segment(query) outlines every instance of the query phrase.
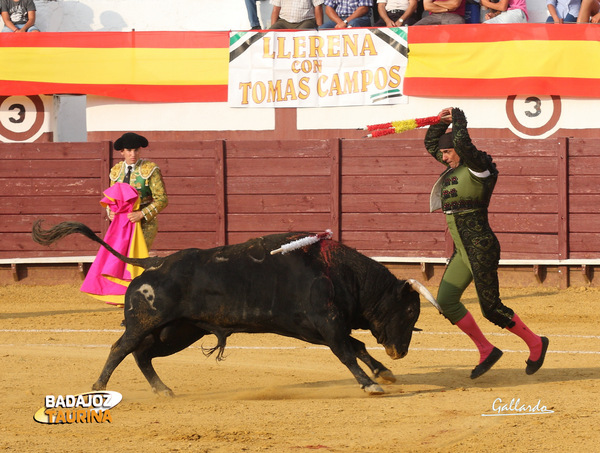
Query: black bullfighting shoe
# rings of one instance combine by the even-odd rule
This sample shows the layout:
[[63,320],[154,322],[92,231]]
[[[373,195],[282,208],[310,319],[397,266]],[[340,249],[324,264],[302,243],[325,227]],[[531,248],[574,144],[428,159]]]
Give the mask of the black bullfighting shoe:
[[537,361],[526,360],[526,374],[531,375],[538,371],[542,367],[548,347],[549,343],[549,339],[546,337],[541,337],[542,343],[542,351],[540,357]]
[[485,360],[478,365],[473,369],[470,377],[473,379],[479,377],[485,373],[502,357],[503,353],[500,349],[495,347]]

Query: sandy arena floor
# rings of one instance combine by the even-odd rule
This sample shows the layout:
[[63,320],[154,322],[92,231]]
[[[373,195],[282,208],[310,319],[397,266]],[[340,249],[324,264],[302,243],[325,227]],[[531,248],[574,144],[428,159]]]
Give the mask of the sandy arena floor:
[[[495,452],[503,450],[518,452],[579,452],[600,451],[600,335],[600,289],[582,288],[561,291],[541,288],[503,289],[503,299],[532,329],[551,338],[545,366],[534,376],[525,375],[526,346],[516,337],[482,319],[471,289],[464,300],[490,339],[506,353],[490,372],[476,380],[468,378],[478,356],[471,341],[424,302],[418,325],[424,332],[415,333],[407,358],[391,361],[369,333],[360,331],[354,336],[368,344],[372,355],[394,371],[398,383],[384,385],[384,396],[366,396],[347,369],[326,349],[276,335],[234,335],[229,339],[224,362],[203,356],[201,346],[214,346],[215,338],[209,335],[179,354],[154,361],[158,374],[176,393],[175,399],[155,396],[130,355],[117,369],[107,387],[122,394],[124,400],[111,410],[112,423],[47,425],[35,422],[32,415],[43,406],[45,395],[68,395],[89,391],[100,373],[112,343],[121,335],[122,312],[80,293],[76,286],[10,286],[0,287],[0,450],[18,452],[87,451],[186,452],[297,452],[317,450],[328,452]],[[509,408],[494,410],[518,401],[518,405],[545,406],[547,414],[525,413]]]

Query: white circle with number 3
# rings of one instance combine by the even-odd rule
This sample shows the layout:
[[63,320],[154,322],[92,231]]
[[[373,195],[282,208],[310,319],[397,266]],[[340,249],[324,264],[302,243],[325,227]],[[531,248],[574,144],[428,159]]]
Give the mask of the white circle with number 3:
[[557,130],[561,112],[561,101],[559,96],[511,96],[507,98],[506,107],[506,111],[510,124],[511,131],[520,137],[525,138],[545,138],[551,135]]
[[45,112],[43,100],[38,96],[6,96],[0,98],[0,141],[9,142],[31,142],[38,138],[42,133],[42,127],[45,121]]

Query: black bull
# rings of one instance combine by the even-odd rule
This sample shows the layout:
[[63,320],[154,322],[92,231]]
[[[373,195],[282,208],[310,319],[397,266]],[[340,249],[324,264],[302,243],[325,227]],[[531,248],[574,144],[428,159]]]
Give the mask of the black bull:
[[383,389],[371,379],[356,362],[359,358],[381,382],[394,382],[395,378],[389,369],[369,355],[363,343],[350,336],[353,329],[369,329],[393,360],[404,357],[408,351],[413,329],[420,312],[419,291],[435,304],[430,294],[418,282],[399,280],[381,264],[338,242],[325,240],[285,254],[272,255],[270,251],[309,233],[289,233],[270,235],[250,240],[242,244],[223,246],[210,249],[186,249],[165,257],[129,258],[119,254],[82,223],[63,222],[46,231],[38,220],[33,227],[33,240],[46,246],[70,234],[79,233],[99,243],[121,260],[146,270],[131,282],[126,292],[124,310],[126,330],[112,347],[105,365],[93,389],[104,390],[112,373],[126,356],[132,353],[140,369],[156,393],[172,395],[172,391],[160,380],[152,365],[152,358],[171,355],[189,346],[205,335],[214,334],[218,342],[207,354],[218,351],[217,358],[221,358],[229,335],[238,332],[280,334],[315,344],[326,345],[352,373],[362,388],[370,394],[383,393]]

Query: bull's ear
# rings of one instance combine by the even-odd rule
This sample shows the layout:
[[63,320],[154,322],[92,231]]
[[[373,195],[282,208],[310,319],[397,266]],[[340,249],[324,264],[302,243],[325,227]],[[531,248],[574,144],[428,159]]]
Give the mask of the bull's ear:
[[398,283],[396,287],[397,293],[399,296],[403,296],[408,293],[415,290],[412,286],[408,281],[400,280],[398,280]]

